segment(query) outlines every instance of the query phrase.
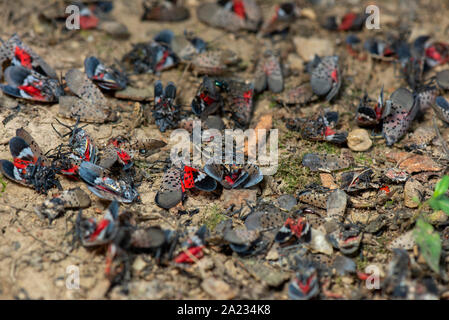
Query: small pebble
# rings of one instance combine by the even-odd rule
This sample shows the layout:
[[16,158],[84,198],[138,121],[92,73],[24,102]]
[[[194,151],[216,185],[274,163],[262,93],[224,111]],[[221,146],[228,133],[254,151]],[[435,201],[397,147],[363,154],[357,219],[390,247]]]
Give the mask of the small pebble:
[[366,151],[371,148],[372,144],[372,141],[369,136],[368,132],[364,129],[356,129],[352,131],[351,131],[348,136],[347,141],[348,146],[351,150],[361,152]]
[[280,208],[285,210],[290,211],[295,205],[296,207],[297,202],[296,198],[294,196],[290,195],[286,194],[288,195],[283,195],[278,198],[277,201],[278,204]]

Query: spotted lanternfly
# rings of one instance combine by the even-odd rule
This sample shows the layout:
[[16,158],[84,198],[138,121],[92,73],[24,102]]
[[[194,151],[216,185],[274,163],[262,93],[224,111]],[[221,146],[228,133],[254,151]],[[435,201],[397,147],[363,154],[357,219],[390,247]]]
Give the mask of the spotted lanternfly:
[[[55,153],[51,155],[53,162],[59,169],[61,173],[67,176],[77,176],[79,167],[82,162],[87,162],[96,163],[97,161],[98,150],[94,142],[87,132],[82,127],[78,127],[78,122],[73,127],[66,125],[58,120],[57,120],[59,124],[69,129],[69,132],[63,135],[61,134],[53,127],[56,133],[62,138],[70,136],[67,146],[61,146],[57,148]],[[65,151],[67,147],[69,151]]]
[[386,103],[391,109],[390,114],[384,119],[382,132],[388,146],[392,145],[400,139],[407,131],[419,110],[420,106],[419,103],[419,99],[415,99],[414,95],[408,90],[404,88],[400,88],[394,92]]
[[355,253],[359,249],[363,234],[362,230],[358,225],[349,223],[350,224],[340,224],[336,230],[331,233],[327,235],[327,238],[334,248],[338,249],[345,255],[350,255]]
[[438,90],[435,86],[425,86],[423,87],[418,89],[414,94],[415,94],[415,99],[418,101],[415,103],[419,104],[419,109],[422,113],[429,109],[434,105],[435,105],[435,101],[437,96]]
[[223,239],[228,242],[231,249],[236,252],[240,254],[244,254],[249,253],[251,248],[260,240],[260,232],[257,230],[249,230],[244,227],[235,229],[229,228],[225,231],[223,235]]
[[114,239],[118,232],[119,228],[119,223],[118,219],[119,215],[119,205],[117,201],[113,201],[106,211],[103,218],[97,223],[96,219],[94,218],[87,219],[83,217],[82,210],[80,210],[76,220],[76,233],[80,240],[83,246],[87,247],[103,245],[110,243]]
[[173,52],[168,45],[154,41],[151,41],[147,43],[139,43],[134,45],[133,49],[122,58],[123,62],[128,65],[130,69],[139,74],[150,72],[158,74],[160,72],[178,65],[179,59]]
[[314,96],[312,89],[309,83],[308,83],[298,86],[286,91],[281,98],[280,98],[276,101],[278,102],[285,105],[303,105],[308,103],[312,101]]
[[318,279],[316,271],[314,271],[309,274],[305,274],[299,273],[296,274],[296,278],[289,284],[288,289],[288,294],[290,299],[295,300],[308,300],[318,295],[319,291]]
[[259,167],[253,164],[239,165],[234,164],[230,165],[210,163],[205,165],[204,169],[205,173],[220,183],[223,187],[227,189],[244,188],[249,188],[257,184],[262,181],[263,175]]
[[342,144],[346,142],[347,138],[347,132],[337,132],[335,128],[338,122],[339,117],[338,112],[325,112],[327,113],[312,116],[308,118],[304,119],[289,119],[286,124],[286,127],[290,130],[299,131],[303,139],[306,139],[312,141],[324,141],[331,142],[337,144]]
[[151,155],[159,151],[163,147],[168,144],[162,140],[149,138],[144,139],[128,138],[122,136],[118,136],[109,140],[109,144],[115,147],[117,154],[118,158],[122,165],[129,165],[129,160],[137,160],[144,161]]
[[360,14],[352,12],[347,12],[344,16],[340,18],[340,21],[336,21],[339,19],[335,16],[331,16],[326,18],[323,24],[323,27],[329,30],[340,31],[357,31],[361,30],[368,15],[360,13]]
[[56,169],[54,166],[48,165],[47,160],[43,155],[38,145],[26,131],[22,128],[17,130],[16,137],[12,138],[9,143],[10,151],[13,158],[13,162],[6,160],[0,160],[0,170],[4,176],[13,181],[26,186],[34,188],[37,192],[46,194],[49,189],[56,187],[61,190],[62,188],[56,177]]
[[176,93],[176,87],[172,81],[168,83],[165,89],[163,87],[162,82],[158,80],[154,86],[154,103],[153,116],[155,120],[156,124],[161,132],[165,132],[167,129],[171,129],[175,128],[178,124],[180,114],[180,106],[175,105]]
[[216,189],[217,185],[216,181],[211,177],[207,175],[203,172],[195,168],[187,166],[183,166],[183,173],[181,182],[183,190],[184,191],[187,189],[195,188],[199,190],[210,192]]
[[162,1],[144,1],[143,4],[144,9],[144,13],[141,19],[143,20],[156,21],[173,22],[177,22],[185,20],[189,18],[190,14],[189,10],[180,4],[178,3],[181,1],[173,0],[166,0]]
[[48,218],[50,223],[56,218],[64,213],[67,209],[81,209],[89,207],[91,203],[91,201],[87,193],[78,187],[63,191],[49,199],[46,199],[40,206],[36,206],[34,209],[36,213],[40,218]]
[[255,82],[254,86],[257,93],[264,91],[268,87],[270,91],[274,93],[278,93],[282,92],[284,86],[284,82],[282,73],[282,69],[280,59],[273,51],[274,50],[266,49],[259,60],[256,66],[255,75]]
[[101,88],[107,90],[122,90],[126,88],[128,80],[126,76],[121,72],[115,68],[106,66],[99,60],[95,56],[91,56],[86,58],[84,62],[85,72],[88,78],[91,80]]
[[191,104],[192,111],[203,118],[205,118],[219,110],[223,109],[224,105],[224,101],[221,93],[228,91],[228,86],[225,81],[221,81],[214,79],[205,76],[202,83],[199,88],[196,95]]
[[261,28],[261,33],[265,36],[271,35],[277,33],[282,33],[288,30],[289,26],[299,17],[300,11],[296,4],[292,2],[287,2],[276,6],[274,9],[275,12],[273,16],[265,22]]
[[183,166],[180,168],[172,165],[164,174],[160,188],[155,199],[156,204],[162,208],[169,209],[175,206],[183,200],[186,190],[194,188],[207,192],[215,190],[217,186],[217,184],[215,180],[200,170],[189,166]]
[[174,260],[177,263],[195,263],[191,256],[197,259],[201,259],[204,255],[203,249],[205,246],[205,238],[207,231],[206,225],[204,225],[196,231],[194,235],[188,238],[182,245],[183,251],[176,256]]
[[57,77],[56,72],[37,54],[33,51],[30,47],[23,43],[17,34],[13,34],[7,41],[0,40],[2,44],[0,47],[0,77],[2,72],[1,67],[8,61],[14,66],[20,66],[38,73],[43,76],[49,78],[56,79]]
[[449,60],[449,44],[433,40],[430,36],[420,36],[415,40],[414,47],[420,49],[422,54],[425,58],[425,61],[428,66],[432,68],[436,66],[446,64]]
[[311,262],[301,260],[295,257],[296,261],[296,274],[295,279],[290,282],[288,286],[288,294],[290,299],[295,300],[308,300],[318,295],[319,293],[319,284],[318,273],[316,269]]
[[340,188],[345,191],[351,192],[369,189],[376,189],[380,187],[380,182],[377,175],[376,176],[373,170],[365,167],[362,171],[357,170],[351,171],[342,172],[340,175]]
[[329,172],[341,170],[346,169],[352,165],[352,161],[348,157],[329,154],[321,154],[309,153],[305,154],[302,160],[302,165],[308,168],[312,171],[322,171]]
[[254,84],[248,84],[235,80],[228,81],[229,91],[226,97],[225,105],[228,106],[237,125],[246,128],[250,123],[254,106]]
[[79,168],[78,173],[82,180],[89,184],[88,189],[100,198],[108,200],[114,200],[125,203],[131,203],[137,200],[139,197],[137,190],[131,185],[122,180],[116,180],[108,176],[106,170],[99,166],[89,162],[83,162]]
[[67,118],[76,119],[84,122],[99,123],[103,123],[107,121],[115,121],[117,118],[116,114],[111,110],[108,101],[99,89],[87,77],[84,73],[76,69],[70,69],[65,76],[65,79],[70,90],[76,96],[61,96],[59,100],[59,115]]
[[275,237],[275,241],[282,244],[287,242],[294,237],[299,240],[310,241],[311,233],[311,229],[308,223],[305,219],[301,217],[297,219],[289,218],[285,221],[284,225],[280,228]]
[[55,102],[59,96],[63,95],[63,90],[58,80],[55,71],[38,55],[29,47],[22,42],[16,33],[0,46],[0,77],[3,71],[2,69],[5,64],[10,66],[5,71],[5,79],[8,85],[0,85],[0,89],[7,94],[19,98],[44,102]]
[[59,97],[63,95],[63,90],[58,80],[46,77],[30,69],[20,66],[10,66],[5,71],[5,78],[8,84],[6,85],[0,84],[0,89],[5,93],[14,97],[43,102],[55,102]]
[[190,61],[197,55],[206,51],[207,46],[206,42],[202,39],[195,36],[193,32],[189,32],[185,30],[183,35],[175,35],[173,31],[166,29],[160,32],[154,37],[154,41],[162,44],[169,45],[178,58],[182,61]]
[[246,30],[255,31],[257,30],[262,19],[262,13],[260,8],[254,0],[218,0],[217,3],[206,3],[197,7],[197,16],[200,21],[214,27],[226,29],[227,30],[233,32],[240,30]]
[[320,189],[308,188],[308,189],[301,191],[298,195],[298,199],[300,202],[308,204],[318,208],[325,209],[327,208],[327,201],[329,197],[330,193],[330,189]]
[[109,140],[108,145],[102,152],[102,156],[98,164],[105,169],[109,169],[117,162],[122,166],[124,170],[129,169],[133,164],[133,153],[128,146],[130,145],[128,140],[122,137],[117,137]]
[[388,41],[381,40],[373,38],[370,38],[365,41],[364,45],[364,49],[374,58],[380,59],[385,58],[390,58],[394,59],[397,55],[397,53],[395,49],[394,39],[388,39]]
[[310,70],[311,74],[310,83],[312,87],[314,93],[319,96],[326,96],[326,101],[331,101],[338,93],[340,89],[342,82],[342,78],[339,63],[339,56],[331,56],[323,57],[315,56],[314,60],[308,65],[308,69]]
[[238,55],[233,51],[226,49],[224,50],[209,50],[198,54],[193,57],[191,63],[193,69],[196,74],[203,74],[211,76],[218,76],[222,75],[228,71],[231,66],[236,64],[240,59]]
[[[385,104],[384,99],[384,88],[382,87],[380,94],[376,103],[371,107],[372,99],[371,101],[366,93],[360,102],[356,112],[356,120],[358,125],[363,127],[366,126],[372,126],[376,125],[380,123],[381,119],[385,118],[390,112]],[[387,106],[391,106],[390,104]]]
[[82,4],[81,3],[80,12],[80,28],[83,30],[93,29],[97,28],[97,27],[99,23],[99,19],[92,10],[88,7]]
[[175,206],[182,201],[184,197],[184,193],[182,189],[181,182],[181,171],[178,167],[173,166],[166,171],[163,176],[160,188],[156,195],[155,200],[156,204],[160,207],[165,209],[169,209]]

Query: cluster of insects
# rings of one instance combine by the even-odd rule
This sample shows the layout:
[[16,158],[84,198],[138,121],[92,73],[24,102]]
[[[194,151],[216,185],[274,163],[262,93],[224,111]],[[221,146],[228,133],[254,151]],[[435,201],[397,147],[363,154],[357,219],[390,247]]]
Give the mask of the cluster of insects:
[[[59,189],[35,209],[37,215],[52,222],[69,210],[78,210],[74,230],[75,238],[84,248],[106,248],[106,275],[111,283],[107,295],[117,283],[126,286],[131,277],[133,259],[140,253],[151,254],[157,263],[185,268],[203,258],[209,245],[240,258],[267,257],[281,267],[287,266],[293,275],[285,289],[292,300],[308,300],[325,293],[323,280],[332,276],[332,268],[357,275],[349,260],[361,254],[366,234],[376,235],[412,223],[411,215],[399,213],[393,217],[386,215],[364,224],[352,221],[346,214],[346,207],[382,209],[386,202],[392,201],[396,187],[410,181],[410,173],[396,167],[383,170],[366,166],[357,167],[351,155],[342,150],[341,154],[303,152],[300,165],[310,171],[326,174],[334,180],[331,187],[314,184],[296,186],[295,195],[285,195],[269,203],[260,198],[237,207],[233,204],[223,210],[222,219],[212,227],[206,225],[167,228],[138,226],[131,210],[120,208],[120,204],[140,203],[142,199],[138,176],[140,163],[156,162],[149,156],[160,152],[160,158],[165,157],[166,136],[178,128],[187,128],[192,137],[192,123],[201,119],[202,129],[246,129],[252,126],[255,106],[259,98],[269,95],[278,107],[311,106],[317,101],[330,107],[310,114],[284,119],[287,130],[298,131],[303,140],[343,147],[349,144],[349,134],[340,124],[344,113],[331,110],[345,89],[345,57],[339,53],[316,54],[302,60],[305,81],[292,87],[288,84],[292,74],[283,49],[275,39],[286,39],[303,12],[295,2],[285,2],[273,7],[266,18],[256,0],[217,0],[198,5],[196,11],[198,20],[208,26],[233,33],[233,37],[257,35],[257,55],[248,69],[238,51],[221,47],[187,30],[179,34],[169,30],[162,30],[145,42],[136,43],[114,65],[91,54],[84,59],[84,70],[72,68],[59,77],[54,69],[16,34],[0,44],[0,90],[9,97],[44,104],[57,104],[57,116],[76,122],[70,125],[56,119],[52,126],[61,143],[44,153],[26,128],[20,128],[8,143],[12,160],[0,160],[0,170],[6,178],[44,194],[53,189]],[[425,35],[410,41],[408,32],[400,30],[395,34],[362,40],[356,33],[348,35],[342,49],[356,60],[364,61],[368,58],[393,64],[407,86],[380,89],[378,99],[371,99],[367,93],[362,96],[352,119],[359,126],[381,134],[387,146],[398,145],[418,117],[431,109],[441,121],[449,124],[449,102],[443,97],[449,88],[449,70],[438,71],[434,77],[426,77],[433,69],[449,62],[449,45]],[[255,163],[217,162],[214,157],[199,164],[179,161],[167,162],[151,201],[161,209],[177,215],[195,214],[199,210],[184,210],[185,199],[201,194],[210,197],[265,190],[263,169]],[[181,0],[144,1],[142,21],[181,22],[190,18],[191,13]],[[81,28],[111,30],[111,22],[117,35],[127,33],[107,17],[112,8],[106,0],[90,5],[82,5]],[[112,127],[123,125],[127,111],[116,98],[141,101],[135,110],[132,129],[121,135],[109,135],[102,146],[91,128],[108,123]],[[397,293],[409,278],[408,255],[397,248],[385,279],[385,288]],[[319,25],[330,32],[360,31],[368,18],[366,14],[349,12],[342,16],[326,16]],[[135,75],[150,74],[152,97],[132,96]],[[99,199],[111,202],[98,221],[82,211],[93,204],[85,189]],[[406,150],[422,151],[435,136],[424,132],[406,145]],[[138,138],[133,129],[145,122],[155,128],[155,136]],[[160,81],[161,73],[178,67],[183,72],[180,81]],[[183,77],[188,70],[195,79],[193,94],[186,99]],[[85,186],[63,190],[60,181],[64,179],[83,182]],[[316,261],[321,254],[330,256],[336,249],[339,253],[333,264]],[[369,191],[377,197],[376,201],[367,205],[362,201]],[[67,17],[47,13],[46,18],[57,21]],[[244,79],[234,75],[243,70],[251,75]],[[206,145],[219,138],[214,136],[200,142]],[[406,284],[407,288],[418,288],[417,281]],[[225,159],[228,155],[225,150],[220,150]]]

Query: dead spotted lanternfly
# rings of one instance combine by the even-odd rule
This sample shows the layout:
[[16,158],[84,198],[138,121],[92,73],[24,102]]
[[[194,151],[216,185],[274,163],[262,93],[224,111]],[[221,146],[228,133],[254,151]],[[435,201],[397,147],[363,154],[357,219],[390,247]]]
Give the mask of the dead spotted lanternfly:
[[[142,0],[137,9],[116,1],[81,0],[74,3],[55,1],[42,7],[27,0],[9,2],[2,17],[5,26],[0,43],[0,154],[0,219],[1,225],[0,274],[12,280],[1,284],[2,297],[18,299],[39,298],[174,299],[257,300],[263,299],[318,300],[370,299],[415,300],[447,299],[449,290],[449,207],[447,166],[449,162],[448,132],[449,116],[449,43],[444,34],[448,7],[441,1],[390,1],[384,5],[357,6],[358,1],[164,0]],[[268,303],[223,305],[222,314],[274,314]],[[191,308],[186,304],[177,314],[214,314],[213,309]]]

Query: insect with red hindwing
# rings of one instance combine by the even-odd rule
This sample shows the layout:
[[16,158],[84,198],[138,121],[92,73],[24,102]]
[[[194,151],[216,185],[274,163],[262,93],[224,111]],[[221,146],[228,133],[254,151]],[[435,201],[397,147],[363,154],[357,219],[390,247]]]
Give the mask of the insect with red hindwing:
[[195,168],[183,165],[181,168],[173,166],[167,170],[164,174],[160,188],[155,197],[155,201],[158,206],[165,209],[169,209],[175,206],[183,200],[186,190],[194,188],[204,191],[212,191],[216,189],[217,185],[216,181],[200,170]]
[[56,133],[62,138],[69,136],[71,136],[67,145],[61,145],[56,149],[56,153],[49,156],[51,158],[62,174],[69,176],[75,176],[78,174],[78,170],[81,163],[87,161],[87,162],[96,163],[98,151],[94,142],[83,128],[87,125],[78,128],[79,121],[72,127],[65,124],[56,119],[57,122],[69,130],[69,132],[62,134],[58,132],[52,124],[52,126]]
[[153,116],[155,120],[156,124],[161,132],[165,132],[167,129],[171,129],[176,127],[178,123],[180,114],[180,106],[175,105],[176,93],[176,87],[173,82],[169,82],[164,90],[162,82],[158,80],[154,86],[154,103]]
[[356,121],[359,126],[373,126],[379,124],[381,120],[388,116],[391,110],[389,110],[390,104],[386,104],[384,100],[384,88],[382,87],[380,94],[376,103],[371,107],[372,101],[366,93],[360,102],[356,112]]
[[107,244],[112,241],[117,234],[119,226],[118,215],[119,217],[119,206],[117,201],[113,201],[106,211],[102,220],[97,223],[96,218],[85,219],[82,214],[82,210],[80,210],[76,220],[75,228],[77,237],[81,242],[83,246],[88,247]]
[[299,118],[295,119],[288,119],[286,126],[289,130],[299,131],[303,139],[306,139],[312,141],[326,141],[338,144],[342,144],[346,142],[348,133],[346,132],[337,132],[336,127],[338,122],[339,116],[338,112],[329,111],[324,113],[322,113],[303,119]]
[[289,283],[288,288],[288,294],[291,300],[308,300],[314,297],[319,294],[320,287],[317,269],[315,267],[312,262],[304,260],[298,256],[295,256],[296,264],[295,268],[296,270],[296,276],[294,280]]
[[307,68],[311,74],[310,83],[312,87],[314,93],[319,96],[326,96],[326,101],[331,101],[338,93],[342,84],[342,80],[338,56],[332,56],[320,57],[315,54],[315,58],[308,64]]
[[264,36],[268,36],[273,35],[277,33],[283,33],[288,30],[290,26],[300,15],[300,11],[296,4],[292,2],[287,2],[276,6],[274,9],[275,13],[270,19],[265,22],[261,28],[261,32]]
[[204,169],[205,173],[220,183],[223,187],[227,189],[244,188],[249,188],[257,184],[262,181],[263,175],[259,167],[253,164],[240,165],[234,164],[229,165],[227,164],[222,164],[210,163],[205,165]]
[[165,70],[173,67],[177,65],[180,60],[167,44],[154,41],[135,44],[130,52],[123,56],[122,61],[128,68],[133,70],[137,74],[147,73],[149,72],[157,74]]
[[206,226],[204,225],[198,229],[193,236],[189,237],[181,246],[183,250],[175,257],[174,261],[177,263],[192,263],[196,262],[190,257],[192,256],[197,259],[201,259],[204,255],[203,249],[206,245],[205,238],[208,231]]
[[126,88],[128,81],[127,76],[115,68],[106,66],[97,58],[93,56],[88,56],[84,62],[85,72],[88,78],[91,80],[101,88],[105,90],[122,90]]
[[252,0],[219,0],[215,3],[205,3],[197,8],[197,16],[199,20],[211,26],[224,29],[233,32],[243,30],[257,31],[258,28],[262,20],[262,12],[256,1]]
[[[105,273],[107,277],[111,282],[106,294],[117,284],[123,282],[124,277],[129,273],[129,262],[133,257],[129,254],[155,252],[157,257],[161,256],[161,251],[167,248],[171,242],[170,235],[164,230],[158,227],[138,228],[131,223],[130,216],[127,212],[119,213],[119,205],[117,201],[112,201],[105,213],[103,217],[99,222],[94,218],[85,218],[80,210],[75,223],[75,238],[85,247],[93,247],[102,246],[107,247],[106,264]],[[172,241],[175,246],[177,241]]]
[[14,97],[43,102],[56,102],[59,97],[63,95],[64,92],[60,83],[57,79],[52,79],[44,76],[32,70],[30,70],[21,66],[10,66],[5,71],[5,78],[8,83],[7,85],[0,84],[0,89],[5,93]]
[[165,142],[161,140],[149,138],[145,139],[137,139],[133,138],[129,139],[123,136],[116,136],[118,137],[112,138],[108,141],[108,146],[103,151],[98,164],[105,169],[109,169],[117,163],[125,170],[132,168],[134,160],[146,161],[149,156],[159,151],[160,148],[167,146]]
[[103,199],[112,201],[114,200],[125,203],[131,203],[139,199],[139,195],[132,182],[128,183],[123,180],[116,180],[108,176],[108,171],[101,167],[90,162],[83,162],[80,166],[78,171],[80,178],[88,184],[89,184],[88,189],[97,196]]
[[251,118],[254,106],[254,86],[252,83],[250,84],[237,80],[228,80],[228,87],[229,87],[225,105],[229,105],[230,110],[232,114],[232,118],[238,126],[245,128],[249,125]]
[[220,109],[224,108],[224,100],[221,94],[228,90],[228,86],[226,82],[215,79],[215,80],[206,76],[205,76],[202,83],[199,88],[196,95],[191,104],[192,111],[196,114],[204,118]]
[[275,53],[273,49],[269,48],[263,52],[262,56],[259,60],[255,72],[255,90],[259,93],[263,91],[267,88],[274,93],[279,93],[283,91],[284,85],[284,81],[282,71],[281,62],[279,56]]
[[13,181],[26,186],[34,188],[37,192],[46,194],[49,189],[56,187],[61,190],[63,190],[56,176],[57,170],[54,166],[49,164],[47,159],[36,142],[34,140],[29,133],[22,128],[21,128],[16,131],[16,136],[10,140],[9,145],[11,153],[13,157],[13,162],[6,160],[0,160],[0,170],[4,176]]
[[0,66],[4,66],[5,62],[9,62],[13,66],[21,66],[27,69],[32,70],[46,77],[56,79],[57,77],[56,72],[37,54],[33,51],[30,47],[23,43],[17,34],[13,34],[7,41],[0,40],[2,44],[0,47]]
[[311,229],[308,222],[303,218],[301,217],[297,219],[287,218],[287,219],[282,227],[280,228],[275,237],[275,241],[281,243],[281,244],[285,243],[289,241],[293,238],[300,240],[309,241],[311,236]]
[[3,70],[1,69],[4,64],[9,62],[9,67],[7,67],[4,74],[7,85],[0,84],[0,89],[7,94],[19,98],[44,102],[53,102],[57,101],[58,97],[64,94],[63,90],[54,70],[38,55],[29,47],[22,42],[16,33],[0,46],[0,76]]

